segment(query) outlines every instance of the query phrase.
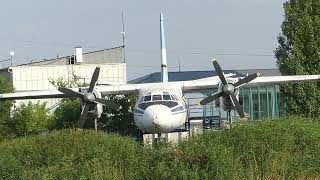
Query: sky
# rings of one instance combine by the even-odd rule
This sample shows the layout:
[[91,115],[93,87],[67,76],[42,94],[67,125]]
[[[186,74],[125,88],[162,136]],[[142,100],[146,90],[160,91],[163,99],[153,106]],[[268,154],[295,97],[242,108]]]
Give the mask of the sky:
[[[159,1],[143,0],[119,0],[115,1],[105,0],[23,0],[5,0],[1,2],[0,13],[1,28],[0,33],[0,61],[10,58],[9,53],[12,49],[15,53],[13,60],[14,64],[28,63],[32,60],[47,59],[74,54],[74,46],[82,46],[84,52],[114,47],[122,45],[122,32],[121,14],[124,13],[127,73],[127,79],[130,80],[141,76],[160,71],[160,28],[159,22],[160,12],[163,11],[168,64],[169,71],[180,71],[201,70],[212,70],[211,58],[217,58],[223,69],[276,68],[276,60],[274,56],[274,51],[278,45],[277,37],[281,31],[281,24],[284,18],[283,6],[284,0],[248,0],[244,1],[234,0],[179,0],[163,0]],[[8,66],[8,62],[0,62],[0,67]]]

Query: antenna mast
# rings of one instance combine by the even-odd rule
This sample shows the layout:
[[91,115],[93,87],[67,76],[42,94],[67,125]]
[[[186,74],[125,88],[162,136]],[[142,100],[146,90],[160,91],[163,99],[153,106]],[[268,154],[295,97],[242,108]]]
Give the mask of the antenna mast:
[[121,35],[122,33],[122,39],[123,53],[123,63],[126,63],[125,54],[126,56],[125,49],[125,33],[124,18],[124,14],[122,11],[122,30]]

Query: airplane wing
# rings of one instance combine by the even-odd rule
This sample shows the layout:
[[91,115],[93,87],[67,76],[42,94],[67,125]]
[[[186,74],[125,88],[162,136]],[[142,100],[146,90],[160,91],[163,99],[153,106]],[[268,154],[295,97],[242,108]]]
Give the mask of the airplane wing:
[[258,77],[244,85],[245,86],[255,85],[262,84],[275,84],[292,83],[296,83],[303,82],[320,80],[320,75],[292,75],[290,76],[270,76]]
[[[14,100],[33,99],[37,99],[58,98],[62,98],[73,97],[72,95],[68,95],[61,92],[57,90],[39,90],[37,91],[26,91],[16,92],[12,93],[0,94],[0,101],[9,100]],[[114,94],[133,94],[138,93],[138,91],[141,85],[139,84],[123,84],[121,85],[106,85],[96,86],[96,89],[100,92],[101,92],[102,96]],[[72,91],[79,92],[79,88],[70,88]]]
[[[189,81],[182,81],[162,83],[163,82],[157,83],[135,84],[106,85],[96,86],[97,91],[101,93],[102,96],[111,95],[115,95],[120,94],[118,95],[129,94],[138,94],[140,89],[146,89],[156,87],[165,87],[182,88],[183,91],[194,91],[203,89],[208,88],[212,88],[217,87],[218,83],[219,83],[219,79],[214,77],[209,78]],[[58,98],[74,97],[73,96],[65,94],[57,90],[41,90],[37,91],[24,91],[12,93],[0,94],[0,101],[9,100],[35,99]],[[79,88],[72,88],[71,91],[79,92]]]
[[211,89],[216,88],[219,86],[220,80],[217,78],[213,78],[209,79],[202,79],[198,80],[186,81],[181,82],[181,87],[183,92],[195,92],[203,90]]
[[[96,87],[98,92],[102,92],[101,93],[102,96],[118,94],[122,95],[125,94],[136,94],[138,93],[140,88],[143,87],[143,84],[120,84],[122,85],[118,85],[102,86],[98,86]],[[152,84],[158,84],[156,83],[149,83]]]
[[[217,78],[213,78],[209,80],[204,80],[182,81],[175,82],[159,83],[133,84],[108,85],[96,86],[96,90],[101,93],[102,96],[111,95],[115,95],[120,94],[118,95],[129,94],[138,94],[140,89],[147,89],[155,87],[166,87],[181,88],[184,90],[194,90],[206,88],[210,88],[214,87],[218,84],[219,80]],[[38,91],[24,91],[12,93],[0,94],[0,101],[9,100],[37,99],[60,98],[73,97],[72,95],[68,95],[61,92],[57,90],[40,90]],[[79,88],[71,88],[72,91],[79,92]]]
[[0,101],[9,100],[14,100],[31,99],[37,99],[54,98],[63,98],[68,97],[68,96],[64,94],[57,90],[49,90],[45,91],[30,91],[18,92],[12,93],[0,94]]
[[[102,96],[110,95],[123,94],[138,94],[139,90],[143,88],[150,88],[159,86],[166,87],[181,88],[183,92],[193,92],[210,89],[216,88],[219,86],[220,80],[218,77],[208,77],[210,78],[198,79],[200,80],[183,81],[160,83],[134,84],[107,85],[96,86],[97,91],[101,93]],[[65,98],[70,96],[61,92],[57,90],[47,90],[45,91],[31,91],[10,93],[4,94],[0,94],[0,101],[6,100],[34,99],[59,98]],[[290,82],[290,83],[297,82],[311,81],[320,80],[320,75],[296,75],[292,76],[274,76],[258,77],[242,86],[247,86],[261,84],[278,84]],[[79,88],[72,88],[73,91],[79,92]],[[230,78],[228,75],[227,79],[234,79],[238,80],[238,78]]]
[[[245,84],[243,84],[237,87],[246,86],[260,85],[267,84],[275,84],[292,83],[296,83],[303,82],[320,80],[320,75],[295,75],[291,76],[273,76],[257,77],[253,80]],[[220,80],[215,78],[211,78],[213,79],[203,79],[199,80],[187,81],[182,82],[182,88],[184,92],[189,92],[205,90],[206,90],[219,87]],[[228,81],[228,79],[232,79],[236,82],[240,79],[238,78],[227,78]]]
[[[165,87],[182,88],[183,92],[190,91],[195,91],[199,89],[208,88],[213,88],[218,86],[219,82],[219,77],[217,76],[211,76],[213,77],[208,77],[206,78],[188,81],[183,81],[167,82],[163,83],[163,82],[156,83],[134,84],[123,84],[119,85],[101,86],[97,86],[98,91],[101,92],[102,96],[114,94],[136,94],[138,93],[140,89],[146,89],[156,87]],[[225,74],[226,77],[230,77],[236,75],[232,73],[229,74]]]

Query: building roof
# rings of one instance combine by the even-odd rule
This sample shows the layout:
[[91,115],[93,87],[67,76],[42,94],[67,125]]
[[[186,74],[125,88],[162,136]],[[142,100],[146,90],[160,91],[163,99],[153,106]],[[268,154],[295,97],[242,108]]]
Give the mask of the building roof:
[[[118,46],[120,47],[117,47],[105,49],[89,52],[83,53],[83,63],[81,64],[95,64],[114,63],[122,63],[123,61],[123,54],[122,49],[123,51],[123,46]],[[57,65],[64,65],[69,64],[69,58],[72,56],[64,56],[66,57],[61,57],[47,60],[43,60],[20,65],[18,66],[22,66],[26,65],[30,66]]]
[[[83,63],[81,64],[95,64],[116,63],[123,63],[123,46],[118,46],[120,47],[116,47],[105,49],[89,52],[83,53]],[[60,57],[51,59],[35,60],[33,60],[29,63],[21,64],[15,66],[36,66],[57,65],[64,65],[69,64],[69,58],[72,56],[63,56],[65,57]],[[7,67],[5,68],[1,68],[0,70],[2,70],[7,71],[5,70],[9,68]]]
[[[183,71],[179,72],[169,72],[168,77],[170,82],[175,81],[184,81],[193,80],[210,77],[213,76],[217,76],[216,72],[214,71]],[[230,73],[234,73],[236,77],[242,77],[253,73],[258,72],[263,76],[279,76],[282,74],[277,70],[279,69],[247,69],[245,70],[224,70],[225,75],[226,74]],[[136,84],[160,82],[161,80],[161,74],[160,72],[156,72],[130,81],[128,83]]]

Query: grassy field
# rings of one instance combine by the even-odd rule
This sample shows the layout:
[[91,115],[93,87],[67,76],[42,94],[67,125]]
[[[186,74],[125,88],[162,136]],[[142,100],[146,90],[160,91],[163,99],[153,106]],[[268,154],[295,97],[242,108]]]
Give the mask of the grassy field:
[[7,179],[298,179],[304,178],[309,179],[320,178],[320,120],[310,120],[299,118],[289,118],[271,121],[263,121],[239,125],[232,129],[216,132],[207,132],[203,134],[181,142],[177,145],[165,144],[157,148],[145,147],[131,138],[88,131],[65,130],[51,133],[45,136],[33,136],[0,142],[0,179]]

